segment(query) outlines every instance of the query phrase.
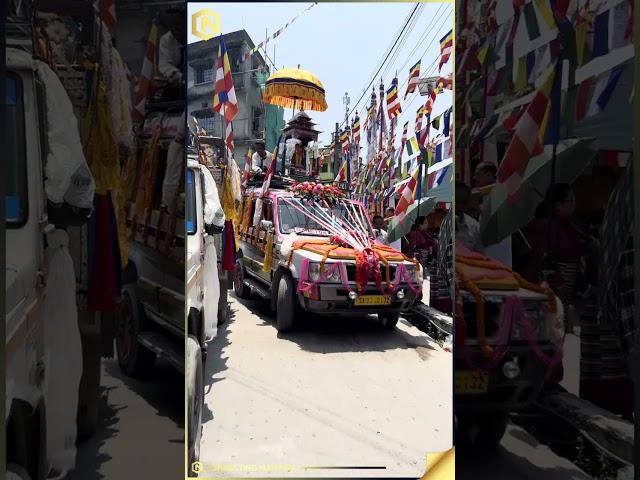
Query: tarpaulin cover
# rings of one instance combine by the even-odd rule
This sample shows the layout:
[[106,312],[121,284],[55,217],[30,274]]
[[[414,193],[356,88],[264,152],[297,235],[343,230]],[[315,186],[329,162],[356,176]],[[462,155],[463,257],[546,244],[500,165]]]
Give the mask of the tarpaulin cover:
[[47,262],[47,273],[44,305],[45,371],[44,392],[47,410],[46,415],[47,451],[49,463],[63,471],[74,469],[76,452],[76,420],[79,398],[79,388],[83,366],[82,347],[77,315],[76,296],[76,283],[73,262],[68,250],[68,234],[62,230],[55,230],[47,235],[48,247],[46,252]]
[[26,52],[13,49],[7,49],[7,66],[17,68],[24,68],[33,70],[46,87],[46,114],[48,145],[48,153],[45,165],[45,190],[47,197],[51,202],[59,204],[65,201],[74,207],[83,208],[91,208],[93,204],[93,196],[95,189],[94,180],[88,168],[83,151],[76,119],[71,102],[65,89],[55,72],[45,63],[34,59]]
[[200,165],[200,167],[204,180],[204,221],[206,225],[213,225],[220,228],[224,227],[225,217],[219,197],[216,183],[211,173],[207,167]]
[[217,333],[217,322],[218,304],[220,296],[220,284],[218,275],[217,254],[213,236],[206,236],[203,246],[205,250],[204,265],[203,263],[204,273],[203,278],[204,282],[203,289],[204,296],[203,301],[205,339],[208,341],[214,338]]

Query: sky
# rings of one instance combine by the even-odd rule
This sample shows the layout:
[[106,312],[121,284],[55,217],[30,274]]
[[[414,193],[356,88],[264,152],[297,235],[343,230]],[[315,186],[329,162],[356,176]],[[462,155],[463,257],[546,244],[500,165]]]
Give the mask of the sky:
[[[276,38],[267,43],[267,53],[277,69],[298,66],[315,74],[323,82],[328,108],[325,112],[307,112],[321,132],[320,141],[325,144],[330,143],[336,122],[342,123],[345,118],[345,106],[342,100],[346,92],[350,98],[350,110],[358,110],[362,125],[372,90],[371,81],[397,34],[403,27],[415,3],[325,3],[321,2],[299,17]],[[452,3],[420,3],[412,23],[407,26],[408,35],[404,43],[401,39],[390,59],[376,76],[373,85],[378,95],[381,77],[387,90],[397,70],[402,113],[398,121],[398,131],[408,120],[410,133],[413,129],[417,110],[426,101],[426,96],[420,96],[417,90],[404,101],[409,69],[421,59],[421,77],[438,76],[439,40],[453,28]],[[206,7],[219,14],[222,34],[245,29],[256,45],[283,26],[308,7],[311,3],[188,3],[189,20],[194,12]],[[445,90],[435,102],[432,118],[453,105],[451,91]],[[445,75],[452,71],[452,58],[439,73]],[[293,110],[285,108],[285,122],[291,118]],[[188,43],[198,41],[189,28]],[[402,132],[397,132],[397,145]]]

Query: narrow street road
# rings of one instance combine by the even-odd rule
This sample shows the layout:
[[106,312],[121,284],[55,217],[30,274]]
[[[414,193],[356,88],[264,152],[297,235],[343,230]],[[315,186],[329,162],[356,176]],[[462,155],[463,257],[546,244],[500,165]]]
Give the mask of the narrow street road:
[[[265,305],[259,301],[240,302],[230,295],[232,317],[210,345],[206,370],[204,423],[201,447],[201,476],[239,475],[314,476],[422,476],[426,467],[426,452],[446,450],[451,446],[452,412],[451,389],[452,358],[426,335],[402,319],[394,331],[381,331],[373,317],[347,318],[305,317],[303,325],[293,333],[279,336]],[[214,471],[219,465],[262,466],[263,470],[256,470]],[[285,464],[299,467],[291,472],[265,471],[266,465]],[[387,467],[378,469],[299,469],[305,467]]]
[[456,478],[464,480],[564,480],[592,480],[592,478],[568,460],[557,455],[546,446],[541,444],[533,437],[520,427],[510,424],[498,450],[494,455],[475,455],[456,450]]
[[120,370],[116,359],[102,361],[100,420],[97,433],[79,445],[77,451],[76,470],[69,475],[69,480],[106,480],[132,478],[175,479],[184,478],[184,377],[167,364],[159,362],[151,377],[143,380],[128,378]]

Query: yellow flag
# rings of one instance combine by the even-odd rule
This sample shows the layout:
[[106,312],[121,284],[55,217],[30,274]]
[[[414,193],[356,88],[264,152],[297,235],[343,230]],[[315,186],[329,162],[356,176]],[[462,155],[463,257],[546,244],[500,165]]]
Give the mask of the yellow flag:
[[528,83],[527,80],[526,57],[522,56],[524,57],[519,58],[518,63],[518,68],[515,89],[518,92],[526,89]]
[[548,0],[534,0],[536,5],[539,12],[542,16],[545,22],[550,29],[555,29],[556,26],[552,11]]

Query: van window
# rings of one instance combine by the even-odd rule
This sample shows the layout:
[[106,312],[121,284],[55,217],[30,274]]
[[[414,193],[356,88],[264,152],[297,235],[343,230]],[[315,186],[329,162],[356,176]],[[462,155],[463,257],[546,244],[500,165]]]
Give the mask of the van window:
[[196,199],[195,186],[195,176],[193,170],[187,168],[186,177],[185,199],[186,215],[186,228],[188,235],[194,235],[197,231]]
[[24,108],[22,83],[20,77],[15,74],[9,72],[5,78],[6,99],[5,120],[6,143],[4,147],[7,160],[7,175],[5,205],[5,220],[9,228],[17,228],[22,226],[26,223],[28,214],[28,201],[25,132]]

